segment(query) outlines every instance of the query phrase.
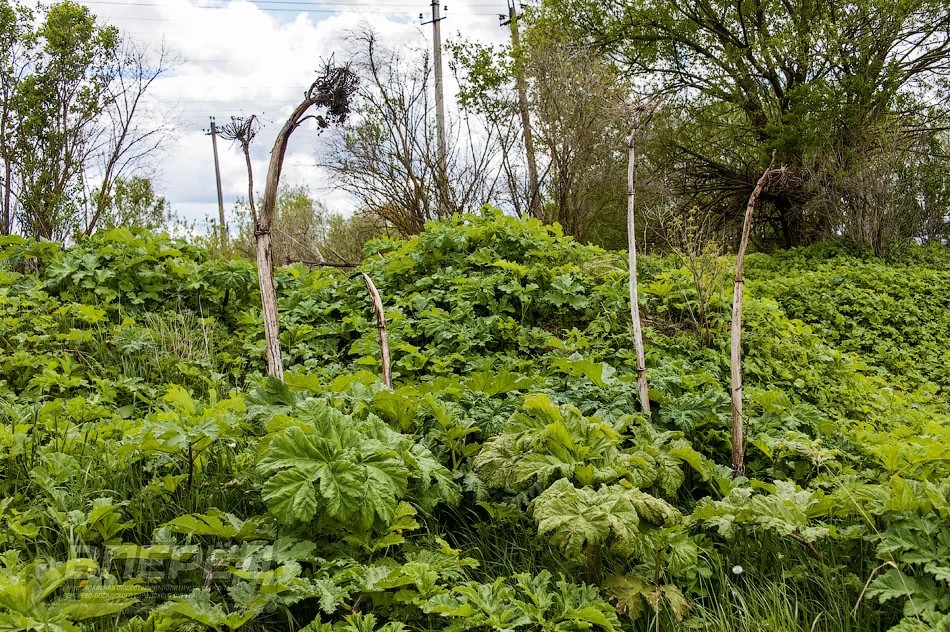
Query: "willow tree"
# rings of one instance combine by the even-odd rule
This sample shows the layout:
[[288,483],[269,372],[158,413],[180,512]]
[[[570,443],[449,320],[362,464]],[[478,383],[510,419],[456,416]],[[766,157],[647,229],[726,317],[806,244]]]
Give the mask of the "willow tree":
[[[292,133],[307,121],[313,121],[319,129],[341,124],[346,120],[350,112],[350,103],[357,86],[357,78],[351,71],[348,65],[334,66],[331,58],[324,66],[319,75],[306,92],[302,101],[295,108],[278,133],[271,154],[260,211],[252,213],[256,243],[256,255],[264,325],[268,374],[283,380],[283,365],[280,351],[278,309],[276,292],[273,277],[273,256],[271,233],[276,207],[280,176],[286,151]],[[252,183],[249,190],[249,200],[254,200]],[[250,166],[248,162],[249,182],[253,183]]]

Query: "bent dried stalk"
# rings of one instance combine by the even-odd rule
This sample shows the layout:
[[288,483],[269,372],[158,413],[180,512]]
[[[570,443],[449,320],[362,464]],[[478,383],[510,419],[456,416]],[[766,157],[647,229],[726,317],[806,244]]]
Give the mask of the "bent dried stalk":
[[773,153],[770,164],[759,179],[748,200],[736,262],[736,268],[731,326],[731,346],[730,365],[731,369],[730,390],[732,405],[732,468],[735,476],[745,475],[745,461],[742,394],[741,342],[744,275],[743,273],[744,259],[750,235],[753,212],[757,201],[772,176],[785,173],[785,168],[774,169],[775,153]]
[[378,330],[381,358],[382,380],[387,389],[393,390],[392,382],[391,366],[385,317],[381,297],[375,285],[369,276],[365,273],[359,273],[370,295],[376,319],[376,325]]
[[[355,91],[357,81],[348,66],[334,67],[331,60],[326,63],[320,77],[311,85],[302,101],[293,111],[278,133],[272,151],[265,183],[265,189],[261,211],[255,221],[255,233],[257,240],[257,258],[267,356],[268,374],[279,379],[283,380],[283,368],[279,338],[279,324],[277,298],[273,278],[273,258],[271,240],[272,221],[275,215],[277,192],[284,159],[291,134],[306,120],[313,119],[321,129],[344,122],[350,111],[349,99]],[[325,114],[311,115],[306,113],[313,107],[325,108]]]

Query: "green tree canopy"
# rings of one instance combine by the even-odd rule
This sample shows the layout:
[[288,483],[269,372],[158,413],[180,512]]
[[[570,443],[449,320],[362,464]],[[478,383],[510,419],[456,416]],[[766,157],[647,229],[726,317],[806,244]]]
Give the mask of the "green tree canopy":
[[129,178],[119,178],[114,183],[108,198],[96,206],[104,208],[101,223],[102,228],[129,227],[141,227],[151,229],[160,228],[169,215],[169,204],[165,198],[157,194],[150,179],[139,176],[133,176]]
[[676,186],[697,204],[729,216],[738,211],[773,150],[794,176],[762,196],[773,214],[766,215],[778,240],[793,246],[841,232],[843,223],[857,219],[835,213],[861,205],[855,180],[841,181],[841,174],[866,174],[884,162],[894,174],[915,164],[920,154],[929,154],[934,138],[948,118],[943,99],[950,62],[950,13],[942,0],[758,0],[677,2],[670,0],[545,0],[535,23],[553,22],[603,52],[636,77],[643,89],[666,96],[665,126],[655,156],[677,173]]
[[[613,246],[625,243],[623,234],[626,187],[626,136],[629,132],[621,107],[631,88],[628,78],[596,52],[575,44],[555,23],[535,19],[523,43],[518,47],[493,47],[466,40],[450,44],[453,66],[460,81],[459,102],[462,107],[484,118],[487,127],[517,129],[516,139],[500,136],[499,151],[512,208],[518,215],[529,212],[545,223],[558,223],[575,238]],[[531,209],[532,194],[524,163],[527,149],[520,139],[522,121],[529,121],[536,156],[539,204]],[[525,83],[524,102],[527,118],[518,117],[519,100],[513,88],[519,75]]]
[[61,240],[75,233],[91,233],[104,217],[105,205],[113,198],[113,185],[118,179],[131,177],[136,166],[161,143],[163,122],[140,127],[142,96],[169,64],[164,49],[153,59],[148,50],[123,39],[116,27],[100,24],[89,8],[71,0],[64,0],[35,10],[14,0],[0,0],[0,39],[4,49],[0,56],[0,158],[3,162],[1,233],[19,232],[41,238]]

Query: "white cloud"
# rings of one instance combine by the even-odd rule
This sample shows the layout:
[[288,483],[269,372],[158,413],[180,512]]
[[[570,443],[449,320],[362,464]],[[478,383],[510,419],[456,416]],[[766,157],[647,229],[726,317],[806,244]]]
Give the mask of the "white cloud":
[[[218,214],[210,137],[203,133],[212,114],[221,126],[232,115],[258,115],[265,124],[254,144],[252,156],[256,183],[263,184],[267,160],[277,131],[309,85],[319,62],[335,52],[337,61],[346,61],[343,34],[367,21],[386,43],[431,46],[431,27],[419,25],[418,14],[431,15],[427,2],[383,4],[369,0],[327,0],[327,5],[315,4],[302,11],[300,2],[256,4],[247,0],[137,0],[127,3],[83,0],[102,21],[116,24],[136,40],[155,43],[163,41],[180,56],[182,63],[154,84],[151,95],[159,107],[178,112],[177,134],[159,165],[156,184],[178,213],[194,221]],[[314,133],[298,133],[292,139],[281,182],[307,185],[333,210],[349,212],[354,204],[346,195],[328,189],[320,169],[314,166]],[[505,12],[505,5],[499,1],[497,10],[481,0],[451,3],[442,23],[443,39],[460,36],[484,41],[503,42],[508,31],[498,27],[497,12]],[[226,210],[232,208],[236,199],[247,197],[246,169],[238,147],[218,140]],[[445,76],[449,78],[446,58]]]

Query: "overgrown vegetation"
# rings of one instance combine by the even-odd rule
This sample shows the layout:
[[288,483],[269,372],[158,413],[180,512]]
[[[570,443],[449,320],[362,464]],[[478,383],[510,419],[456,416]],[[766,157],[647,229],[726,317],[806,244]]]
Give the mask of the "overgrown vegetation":
[[386,303],[396,389],[380,386],[374,317],[359,280],[333,270],[289,266],[277,271],[286,382],[264,379],[264,344],[255,269],[247,260],[216,260],[181,240],[115,228],[63,251],[58,244],[3,237],[0,261],[0,627],[11,630],[169,630],[174,629],[445,630],[932,630],[950,627],[950,417],[945,332],[950,330],[950,256],[944,248],[914,249],[901,261],[863,260],[829,248],[749,256],[744,345],[749,477],[732,478],[729,468],[728,291],[712,291],[676,258],[644,258],[639,262],[653,417],[639,413],[623,254],[576,244],[553,228],[491,212],[437,222],[409,241],[378,240],[367,245],[362,269],[373,275]]

